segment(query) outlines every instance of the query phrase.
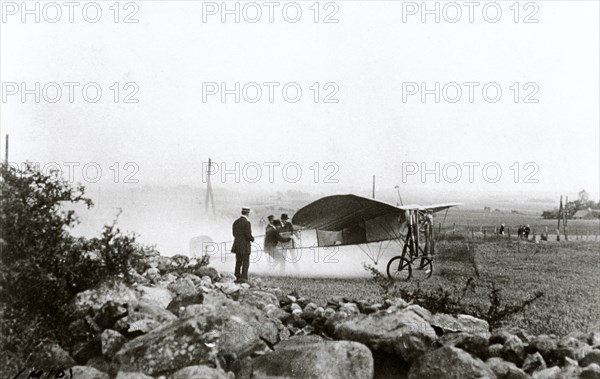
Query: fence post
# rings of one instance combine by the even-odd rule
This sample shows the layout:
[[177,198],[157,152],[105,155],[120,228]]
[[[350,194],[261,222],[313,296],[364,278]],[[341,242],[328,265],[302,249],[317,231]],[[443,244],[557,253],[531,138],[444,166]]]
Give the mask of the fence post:
[[474,239],[474,231],[473,226],[471,229],[472,239]]

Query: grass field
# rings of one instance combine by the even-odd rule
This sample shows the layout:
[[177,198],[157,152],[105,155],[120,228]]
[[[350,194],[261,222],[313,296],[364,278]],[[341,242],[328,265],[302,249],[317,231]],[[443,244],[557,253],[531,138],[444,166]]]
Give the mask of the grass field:
[[[600,243],[579,241],[534,243],[525,242],[517,243],[504,239],[473,242],[474,248],[472,253],[466,248],[465,241],[439,242],[434,265],[434,274],[430,279],[420,282],[422,288],[431,289],[456,287],[460,292],[469,277],[474,277],[476,288],[465,296],[464,304],[486,310],[489,306],[488,296],[492,283],[502,290],[502,296],[507,303],[518,303],[533,296],[536,291],[543,291],[545,295],[520,313],[510,316],[506,321],[506,325],[522,327],[530,332],[563,335],[573,331],[585,331],[600,330]],[[329,298],[338,295],[373,302],[380,302],[383,298],[382,288],[373,279],[327,279],[276,277],[264,277],[268,285],[279,287],[286,291],[296,290],[298,294],[324,305]],[[400,285],[415,286],[415,281]],[[481,275],[477,278],[475,265]]]

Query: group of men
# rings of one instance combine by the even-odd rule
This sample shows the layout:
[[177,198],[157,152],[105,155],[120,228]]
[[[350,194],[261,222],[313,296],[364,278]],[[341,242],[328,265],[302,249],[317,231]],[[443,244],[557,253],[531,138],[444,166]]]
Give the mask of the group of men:
[[[287,214],[283,213],[278,221],[273,215],[268,216],[268,223],[265,228],[264,245],[264,251],[274,264],[281,270],[285,270],[286,254],[286,250],[294,247],[293,237],[294,227]],[[249,220],[250,208],[244,207],[241,212],[241,216],[233,223],[232,229],[234,240],[231,252],[236,254],[236,258],[235,271],[236,283],[244,283],[248,281],[248,272],[250,260],[251,248],[251,243],[255,241],[252,234],[251,223]]]

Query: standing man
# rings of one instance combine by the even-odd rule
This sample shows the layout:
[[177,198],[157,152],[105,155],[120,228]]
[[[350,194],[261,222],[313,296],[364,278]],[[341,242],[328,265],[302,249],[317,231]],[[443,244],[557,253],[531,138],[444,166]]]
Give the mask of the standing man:
[[251,251],[251,242],[254,242],[254,238],[252,235],[251,224],[248,218],[250,211],[248,207],[242,208],[241,217],[234,222],[232,228],[234,240],[231,252],[236,254],[236,262],[235,269],[236,283],[243,283],[247,282],[248,278],[249,259]]

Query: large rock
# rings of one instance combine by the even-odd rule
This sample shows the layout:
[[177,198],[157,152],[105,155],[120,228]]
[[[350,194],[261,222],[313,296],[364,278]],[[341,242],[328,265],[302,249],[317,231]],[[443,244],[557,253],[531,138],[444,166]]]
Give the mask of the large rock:
[[137,299],[135,292],[121,281],[104,281],[95,288],[78,293],[71,304],[72,311],[75,315],[82,316],[88,313],[90,309],[96,312],[100,311],[101,307],[108,301],[112,301],[116,303],[126,303],[135,302]]
[[144,374],[139,372],[133,372],[119,371],[116,377],[116,379],[153,379],[153,377]]
[[138,286],[137,290],[138,290],[140,294],[139,299],[154,304],[166,309],[173,297],[168,289],[158,287]]
[[231,376],[221,369],[217,368],[213,368],[205,365],[197,365],[183,368],[179,370],[170,376],[169,379],[197,379],[201,378],[220,379],[232,379],[233,375]]
[[279,308],[279,302],[276,296],[269,292],[257,290],[250,290],[240,295],[239,301],[242,303],[246,303],[251,305],[259,309],[264,309],[267,305],[271,304],[275,305]]
[[589,365],[582,370],[581,371],[579,378],[582,379],[600,379],[600,366],[594,363]]
[[483,360],[489,358],[489,345],[487,339],[478,335],[474,335],[463,332],[457,333],[447,333],[440,337],[439,343],[445,346],[453,346],[462,349]]
[[412,311],[403,311],[389,312],[385,310],[368,315],[361,315],[346,319],[334,326],[334,336],[339,339],[361,342],[374,351],[381,351],[398,355],[403,360],[410,363],[431,349],[433,341],[437,338],[434,329],[421,317]]
[[495,376],[491,369],[480,360],[472,357],[469,353],[457,348],[449,346],[446,346],[427,353],[415,362],[411,367],[409,371],[409,379],[427,378],[430,379],[447,379],[494,378]]
[[177,316],[181,316],[182,314],[181,310],[186,308],[187,306],[197,304],[202,304],[204,299],[204,295],[199,292],[192,295],[178,295],[168,304],[167,310],[177,315]]
[[237,316],[232,315],[224,324],[220,336],[218,346],[219,354],[223,356],[227,354],[235,358],[240,359],[250,355],[257,351],[264,351],[266,347],[264,342],[260,338],[259,331],[243,319]]
[[485,363],[494,373],[498,379],[525,379],[529,378],[529,375],[519,368],[513,363],[509,362],[497,357],[493,357],[488,359]]
[[219,347],[224,344],[230,346],[242,355],[253,353],[254,346],[261,352],[265,347],[264,343],[260,343],[260,336],[254,336],[246,341],[237,341],[237,346],[231,346],[235,343],[229,339],[239,333],[234,326],[234,335],[221,335],[224,328],[230,325],[243,325],[242,331],[254,322],[260,322],[261,311],[251,306],[245,306],[228,298],[223,294],[216,291],[205,296],[203,304],[188,306],[197,308],[195,316],[171,321],[153,330],[126,343],[116,355],[115,360],[121,363],[123,371],[139,371],[149,375],[155,375],[166,374],[188,366],[197,365],[214,365],[219,353]]
[[598,349],[594,349],[589,352],[581,359],[579,360],[579,364],[583,367],[594,363],[600,365],[600,350]]
[[546,368],[546,364],[542,356],[538,351],[536,353],[528,355],[523,363],[522,368],[527,373],[531,374],[536,371],[542,370]]
[[197,295],[198,291],[195,286],[194,283],[190,277],[180,278],[168,285],[168,289],[177,296],[187,297]]
[[75,366],[71,368],[72,378],[100,379],[110,379],[109,375],[96,369],[92,367],[86,366]]
[[532,378],[535,379],[561,379],[561,369],[556,366],[552,366],[554,367],[547,368],[533,373]]
[[553,349],[557,348],[557,343],[556,339],[544,334],[540,334],[542,335],[535,336],[529,344],[526,350],[530,353],[538,352],[545,358],[547,358],[549,354]]
[[508,338],[504,344],[503,349],[502,355],[505,360],[512,362],[519,366],[523,363],[526,355],[525,350],[525,345],[520,338],[515,335],[513,335]]
[[59,345],[55,343],[50,344],[43,344],[38,346],[33,353],[33,365],[36,369],[47,371],[51,369],[65,369],[74,366],[76,363],[74,359]]
[[122,346],[125,342],[125,337],[120,333],[114,330],[107,329],[102,332],[100,336],[101,346],[101,351],[104,356],[109,359],[112,359]]
[[326,341],[308,336],[304,336],[283,341],[276,347],[275,351],[256,358],[252,362],[252,378],[271,378],[275,377],[294,378],[345,378],[368,379],[373,377],[374,371],[373,358],[369,348],[359,343],[347,341]]
[[196,364],[209,363],[214,363],[213,349],[207,343],[214,343],[214,338],[207,338],[207,334],[212,330],[205,318],[198,318],[194,319],[179,320],[168,323],[144,335],[138,337],[124,344],[120,351],[116,354],[115,359],[120,364],[123,371],[139,371],[145,374],[156,376],[165,373],[175,371],[181,368]]
[[450,332],[465,332],[471,334],[480,336],[487,339],[490,337],[489,324],[484,320],[479,319],[469,315],[460,314],[456,316],[438,313],[431,316],[430,324],[435,327],[441,329],[444,334]]
[[140,301],[130,305],[129,310],[129,314],[137,313],[142,314],[160,323],[171,321],[177,319],[176,315],[160,306],[155,304],[142,301]]

